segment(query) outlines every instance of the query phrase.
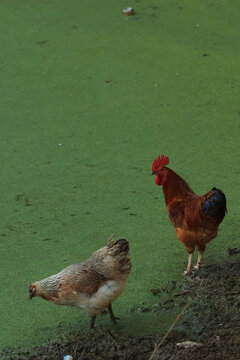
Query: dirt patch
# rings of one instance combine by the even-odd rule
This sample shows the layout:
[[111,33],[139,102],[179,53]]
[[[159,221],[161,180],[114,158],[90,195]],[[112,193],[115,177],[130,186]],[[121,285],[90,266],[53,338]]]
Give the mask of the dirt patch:
[[[240,333],[240,277],[240,258],[220,264],[204,266],[199,272],[192,276],[185,278],[179,284],[174,281],[163,289],[152,289],[151,291],[156,297],[157,303],[146,311],[161,311],[165,308],[171,308],[178,314],[188,304],[188,308],[155,354],[153,359],[170,360],[184,360],[188,359],[195,360],[235,360],[239,359]],[[165,334],[139,337],[132,337],[120,334],[116,328],[102,332],[98,330],[90,334],[74,333],[65,338],[41,348],[36,348],[16,354],[7,348],[2,355],[5,360],[13,360],[17,359],[26,360],[45,359],[60,360],[67,354],[71,354],[74,360],[78,359],[85,360],[96,360],[100,359],[111,360],[142,360],[149,359],[154,349],[156,343],[159,343]],[[185,341],[190,341],[199,344],[187,348],[176,345]],[[162,295],[170,292],[171,296],[167,298]],[[137,304],[130,311],[138,311]]]

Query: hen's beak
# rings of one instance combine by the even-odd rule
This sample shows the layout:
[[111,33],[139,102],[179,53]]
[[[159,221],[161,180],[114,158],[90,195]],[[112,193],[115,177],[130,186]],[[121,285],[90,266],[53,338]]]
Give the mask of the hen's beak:
[[29,299],[30,301],[33,297],[37,296],[36,289],[35,288],[31,288],[30,290],[29,288]]

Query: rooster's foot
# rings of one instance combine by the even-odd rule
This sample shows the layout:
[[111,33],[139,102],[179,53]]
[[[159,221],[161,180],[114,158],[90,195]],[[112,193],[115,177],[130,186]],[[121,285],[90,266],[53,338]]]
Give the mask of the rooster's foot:
[[185,270],[187,271],[184,271],[183,275],[191,275],[195,273],[191,270],[192,271]]
[[194,265],[194,269],[199,270],[200,269],[200,265],[198,263],[195,267]]

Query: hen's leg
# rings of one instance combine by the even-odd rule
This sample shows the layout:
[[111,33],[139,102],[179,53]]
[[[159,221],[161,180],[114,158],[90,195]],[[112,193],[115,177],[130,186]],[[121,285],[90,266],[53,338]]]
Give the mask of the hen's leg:
[[192,259],[193,253],[189,253],[188,256],[188,262],[187,269],[184,273],[184,275],[191,275],[192,273]]
[[92,316],[90,324],[90,328],[93,329],[94,327],[95,322],[96,318],[96,316]]
[[117,320],[119,320],[119,319],[117,316],[116,318],[113,312],[111,302],[108,306],[108,309],[111,321],[113,324],[116,324]]

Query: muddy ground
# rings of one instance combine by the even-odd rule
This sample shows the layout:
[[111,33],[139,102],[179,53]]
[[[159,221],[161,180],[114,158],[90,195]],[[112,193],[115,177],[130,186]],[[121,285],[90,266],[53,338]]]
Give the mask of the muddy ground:
[[[151,307],[136,304],[130,311],[163,311],[167,309],[172,309],[179,315],[184,307],[189,304],[186,310],[152,358],[162,360],[184,360],[188,359],[195,360],[236,360],[240,358],[240,261],[239,257],[224,263],[203,266],[199,272],[189,277],[185,277],[181,282],[172,282],[162,289],[150,289],[156,298],[156,304]],[[16,354],[9,349],[5,349],[2,358],[9,360],[19,359],[24,360],[46,359],[61,360],[67,354],[71,354],[74,360],[96,360],[100,359],[111,360],[123,359],[128,360],[141,360],[149,359],[155,348],[155,344],[159,344],[166,334],[138,337],[124,336],[118,333],[117,328],[103,332],[97,330],[90,334],[84,334],[76,333],[47,346]],[[176,345],[185,341],[198,343],[191,347],[186,348]]]

